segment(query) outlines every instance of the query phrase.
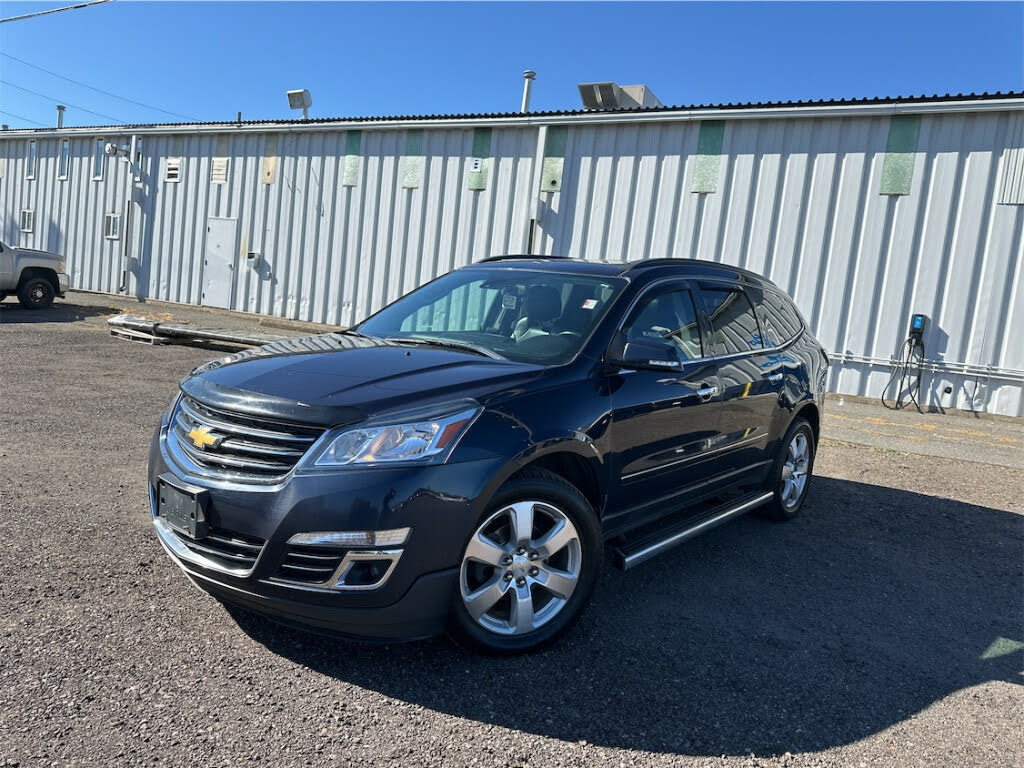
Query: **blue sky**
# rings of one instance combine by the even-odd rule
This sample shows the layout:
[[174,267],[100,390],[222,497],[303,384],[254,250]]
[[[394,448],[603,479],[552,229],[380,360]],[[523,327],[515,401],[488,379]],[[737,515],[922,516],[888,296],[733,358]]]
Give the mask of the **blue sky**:
[[[313,93],[312,116],[331,116],[510,111],[519,109],[522,69],[536,69],[533,109],[578,108],[577,82],[613,80],[621,84],[648,83],[665,104],[802,99],[1024,89],[1024,3],[789,4],[703,3],[279,3],[135,2],[120,0],[106,5],[0,25],[0,51],[56,73],[143,103],[201,120],[259,119],[291,116],[283,92],[304,86]],[[75,125],[112,123],[79,107],[127,122],[162,122],[182,119],[111,98],[0,55],[0,119],[14,128],[53,123],[55,98],[70,104],[65,122]],[[70,4],[68,0],[40,3],[0,2],[1,17]]]

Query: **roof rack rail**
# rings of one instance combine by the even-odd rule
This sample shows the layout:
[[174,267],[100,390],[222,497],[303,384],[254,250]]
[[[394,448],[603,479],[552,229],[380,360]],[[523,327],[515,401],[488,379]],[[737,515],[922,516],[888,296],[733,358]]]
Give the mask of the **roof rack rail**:
[[711,265],[717,265],[717,263],[704,260],[664,257],[658,258],[642,259],[626,263],[622,272],[627,272],[636,269],[662,265],[680,265],[691,264],[699,261]]
[[504,255],[496,255],[482,259],[479,263],[493,262],[507,260],[517,260],[521,259],[525,260],[540,259],[566,259],[571,257],[559,255],[537,255],[515,254],[506,254]]

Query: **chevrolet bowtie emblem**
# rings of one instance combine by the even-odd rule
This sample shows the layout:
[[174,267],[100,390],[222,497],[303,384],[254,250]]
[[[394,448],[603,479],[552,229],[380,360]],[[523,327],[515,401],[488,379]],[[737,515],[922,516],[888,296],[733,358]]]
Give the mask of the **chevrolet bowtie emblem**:
[[218,447],[223,440],[223,437],[211,434],[205,427],[196,427],[189,432],[188,436],[197,448],[203,449],[207,447]]

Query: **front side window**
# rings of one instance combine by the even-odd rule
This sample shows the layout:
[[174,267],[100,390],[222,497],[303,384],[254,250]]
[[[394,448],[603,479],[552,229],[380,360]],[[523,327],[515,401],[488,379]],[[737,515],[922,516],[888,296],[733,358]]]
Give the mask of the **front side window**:
[[26,160],[26,171],[25,175],[26,179],[31,179],[35,178],[36,164],[36,141],[29,141],[28,152]]
[[95,180],[102,180],[103,176],[105,151],[105,141],[102,139],[97,139],[95,143],[93,163],[93,174],[92,178]]
[[604,278],[519,269],[473,268],[450,273],[398,300],[358,326],[358,332],[374,337],[438,343],[450,342],[516,361],[550,365],[563,364],[574,357],[625,283],[619,278]]
[[68,178],[69,168],[69,140],[66,139],[61,141],[58,169],[58,179],[65,180]]
[[749,352],[763,348],[759,329],[752,305],[743,291],[735,288],[702,288],[701,293],[704,309],[709,317],[711,323],[713,355],[725,355]]
[[643,338],[661,341],[675,348],[682,362],[704,357],[699,324],[691,292],[685,289],[676,289],[663,292],[650,293],[640,300],[621,331],[623,343]]

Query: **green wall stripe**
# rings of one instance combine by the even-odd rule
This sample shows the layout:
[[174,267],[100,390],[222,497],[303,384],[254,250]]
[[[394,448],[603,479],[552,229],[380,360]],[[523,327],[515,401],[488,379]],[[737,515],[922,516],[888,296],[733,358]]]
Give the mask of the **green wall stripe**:
[[568,130],[568,126],[552,126],[548,128],[545,144],[545,157],[559,157],[564,158],[567,144]]
[[921,122],[920,115],[893,115],[890,120],[886,151],[882,165],[880,195],[905,195],[910,194]]
[[547,130],[542,168],[541,191],[546,192],[561,191],[564,164],[564,158],[567,146],[568,126],[551,126]]
[[423,151],[423,131],[419,129],[413,129],[406,132],[406,139],[405,152],[403,160],[403,188],[409,189],[420,187],[424,162]]
[[472,158],[480,160],[479,170],[469,172],[468,187],[471,190],[482,190],[487,188],[489,165],[489,160],[491,153],[492,129],[488,128],[475,128],[473,136]]
[[475,128],[473,136],[473,143],[472,156],[478,158],[486,158],[490,156],[491,150],[492,128]]
[[343,186],[356,186],[358,183],[360,164],[361,142],[361,131],[355,130],[346,131],[346,154],[344,162],[343,175]]
[[361,131],[357,130],[350,130],[346,132],[346,155],[359,155],[361,151]]
[[419,156],[423,155],[423,151],[424,137],[423,130],[419,129],[415,129],[407,131],[406,136],[406,141],[405,152],[406,156]]
[[697,151],[692,186],[692,193],[714,193],[717,189],[717,183],[721,165],[721,159],[725,125],[725,121],[717,120],[710,120],[700,122]]

